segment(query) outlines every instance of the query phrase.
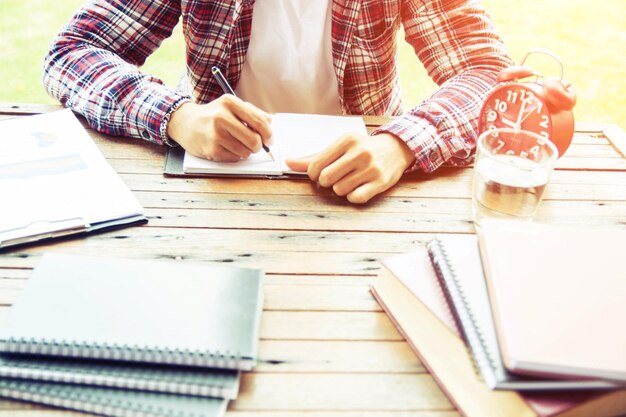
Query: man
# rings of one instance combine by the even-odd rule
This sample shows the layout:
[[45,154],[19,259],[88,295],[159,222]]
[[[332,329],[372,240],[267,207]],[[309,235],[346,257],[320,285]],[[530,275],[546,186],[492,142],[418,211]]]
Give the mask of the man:
[[[287,112],[400,116],[369,136],[347,135],[320,153],[309,158],[289,161],[290,168],[308,173],[310,179],[355,203],[363,203],[394,185],[405,172],[419,169],[430,173],[445,162],[459,165],[468,162],[477,137],[476,118],[482,101],[494,83],[498,71],[512,63],[478,0],[93,0],[84,5],[53,42],[45,62],[44,83],[50,93],[71,109],[85,116],[93,128],[111,134],[137,137],[172,146],[179,144],[191,154],[210,159],[232,161],[247,157],[268,143],[271,133],[268,112]],[[441,88],[410,112],[403,114],[397,71],[396,33],[400,25],[430,76]],[[177,92],[137,69],[169,34],[182,16],[187,58],[186,76]],[[225,95],[211,75],[212,65],[221,69],[239,96]]]

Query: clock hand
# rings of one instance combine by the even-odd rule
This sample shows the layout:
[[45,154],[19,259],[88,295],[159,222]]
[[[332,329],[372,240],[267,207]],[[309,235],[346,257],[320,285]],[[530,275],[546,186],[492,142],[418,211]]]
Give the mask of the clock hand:
[[520,127],[521,125],[528,117],[530,115],[535,111],[535,108],[531,108],[522,119],[520,122]]
[[502,123],[510,127],[515,129],[516,127],[516,122],[513,122],[513,121],[503,117],[502,116],[501,121]]
[[515,129],[520,129],[522,121],[523,121],[522,116],[524,115],[524,111],[526,106],[527,100],[523,99],[525,100],[522,100],[522,104],[520,108],[520,113],[519,111],[518,116],[514,126]]

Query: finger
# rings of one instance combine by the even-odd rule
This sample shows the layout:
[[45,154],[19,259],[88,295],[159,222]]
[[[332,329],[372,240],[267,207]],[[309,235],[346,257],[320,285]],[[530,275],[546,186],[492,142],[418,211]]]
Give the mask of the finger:
[[222,128],[228,135],[239,142],[244,146],[249,149],[250,152],[255,153],[260,151],[262,142],[260,135],[247,126],[240,120],[233,115],[224,117],[225,122]]
[[212,160],[220,162],[236,162],[241,160],[241,158],[227,149],[220,145],[217,148],[212,159]]
[[263,111],[250,103],[247,102],[245,103],[249,110],[254,116],[255,120],[251,121],[246,121],[247,124],[261,136],[261,139],[265,145],[272,145],[273,141],[273,132],[271,128],[271,115]]
[[323,168],[319,176],[319,182],[321,186],[328,187],[332,186],[344,178],[354,172],[366,170],[372,165],[372,155],[367,152],[359,152],[354,149],[349,149],[346,153],[325,168]]
[[229,110],[242,122],[248,125],[248,127],[259,135],[260,139],[264,143],[270,139],[272,131],[271,130],[267,114],[255,106],[236,97],[232,96],[224,101],[224,106]]
[[288,167],[293,171],[300,172],[307,172],[309,166],[315,155],[311,155],[306,157],[294,159],[286,159],[285,162]]
[[345,176],[335,183],[332,186],[335,193],[340,196],[345,196],[349,194],[362,185],[375,180],[375,178],[372,174],[370,170],[358,170],[351,173]]
[[366,203],[379,194],[386,191],[393,186],[394,183],[388,184],[378,181],[370,181],[356,188],[350,193],[346,197],[349,202],[356,204],[364,204]]
[[355,204],[364,204],[366,203],[375,196],[387,190],[392,185],[384,185],[378,182],[368,182],[358,187],[348,194],[347,195],[347,200]]
[[250,157],[252,151],[249,149],[236,139],[229,135],[221,139],[219,145],[231,153],[236,155],[240,158],[246,159]]
[[352,147],[356,144],[355,140],[349,136],[344,136],[332,144],[321,152],[313,159],[309,165],[307,172],[310,179],[317,182],[323,169],[325,168],[340,158]]

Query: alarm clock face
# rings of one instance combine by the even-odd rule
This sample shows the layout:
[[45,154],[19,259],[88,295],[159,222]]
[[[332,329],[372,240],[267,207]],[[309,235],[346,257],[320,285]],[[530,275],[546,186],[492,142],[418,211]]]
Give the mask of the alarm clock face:
[[502,128],[510,128],[531,131],[550,139],[552,131],[552,123],[549,110],[543,101],[539,99],[531,88],[517,83],[509,83],[497,87],[487,98],[482,108],[479,118],[479,128],[481,132],[489,129]]

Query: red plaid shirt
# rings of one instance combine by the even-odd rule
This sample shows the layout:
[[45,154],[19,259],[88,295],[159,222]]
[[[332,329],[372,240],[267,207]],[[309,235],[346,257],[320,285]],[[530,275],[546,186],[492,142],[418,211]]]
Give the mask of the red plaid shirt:
[[[332,0],[332,51],[342,109],[348,115],[401,115],[378,130],[392,133],[404,140],[415,153],[416,161],[412,168],[431,172],[443,163],[463,164],[469,160],[476,141],[478,111],[498,72],[512,63],[478,0]],[[92,128],[109,134],[143,138],[158,143],[170,143],[166,133],[170,114],[182,103],[193,98],[197,102],[206,104],[223,93],[210,74],[211,66],[216,65],[223,70],[231,85],[237,86],[249,42],[254,0],[91,0],[84,5],[54,40],[45,62],[44,84],[50,93],[68,107],[85,116]],[[396,34],[401,24],[410,43],[430,76],[441,88],[432,96],[407,113],[403,114],[397,69]],[[171,32],[181,17],[186,45],[186,88],[177,91],[166,86],[158,79],[137,69]]]

